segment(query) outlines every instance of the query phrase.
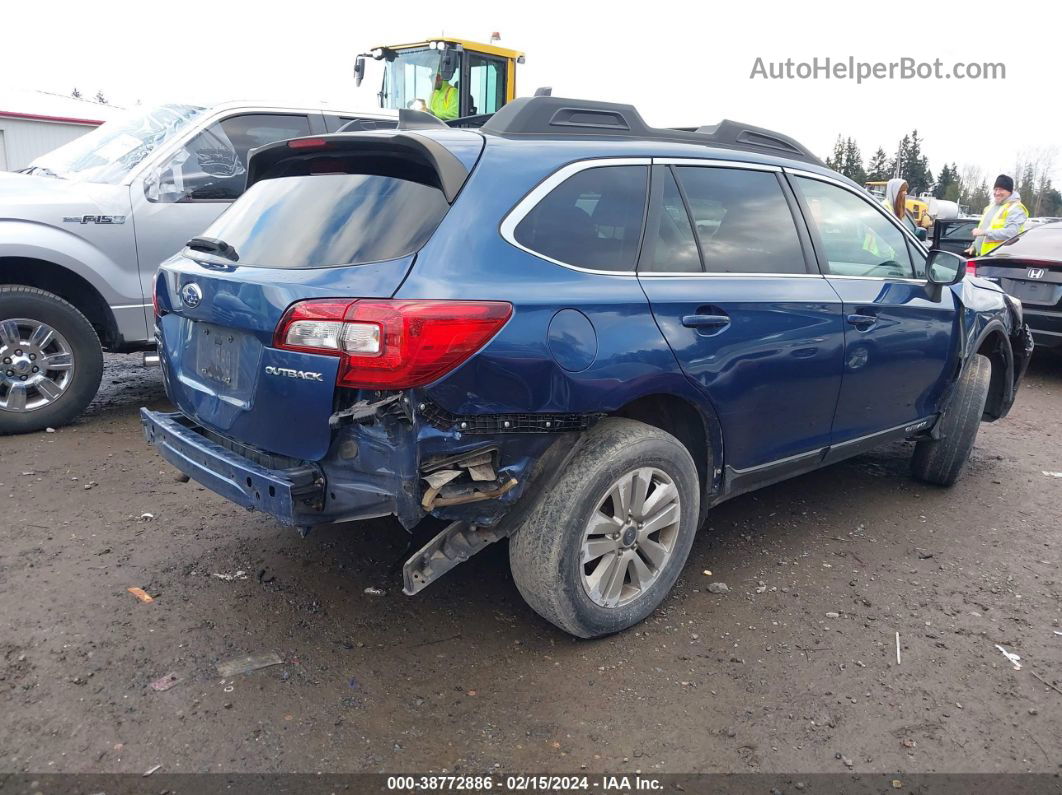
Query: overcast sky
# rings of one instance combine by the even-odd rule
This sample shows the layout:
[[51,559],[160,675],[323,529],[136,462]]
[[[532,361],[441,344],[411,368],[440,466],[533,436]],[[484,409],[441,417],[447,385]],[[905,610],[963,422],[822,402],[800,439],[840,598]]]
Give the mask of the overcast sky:
[[[638,3],[554,2],[550,0],[496,2],[270,2],[178,0],[165,4],[103,0],[72,2],[16,0],[5,4],[0,63],[0,80],[13,86],[67,93],[75,86],[90,97],[100,88],[115,105],[183,101],[203,104],[242,98],[328,103],[350,109],[374,108],[380,72],[372,70],[360,89],[354,89],[353,56],[375,45],[415,40],[441,33],[484,41],[497,30],[504,45],[527,52],[527,63],[519,68],[518,95],[549,84],[557,95],[633,103],[654,126],[700,125],[731,118],[789,133],[825,159],[838,133],[856,138],[866,158],[880,145],[892,153],[903,134],[917,127],[935,174],[946,161],[980,166],[990,180],[1000,171],[1011,172],[1017,158],[1055,147],[1054,182],[1062,185],[1062,104],[1059,100],[1062,11],[1057,3],[926,2],[922,3],[787,2],[773,7],[765,2],[679,3],[666,0]],[[906,56],[923,61],[1004,63],[1005,80],[873,80],[857,85],[854,81],[749,79],[755,62],[808,61],[814,59],[890,61]]]

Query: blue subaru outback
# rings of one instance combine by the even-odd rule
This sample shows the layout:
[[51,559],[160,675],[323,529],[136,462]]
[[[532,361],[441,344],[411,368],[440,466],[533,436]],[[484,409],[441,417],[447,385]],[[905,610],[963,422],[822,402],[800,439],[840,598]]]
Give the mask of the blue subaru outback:
[[157,334],[167,392],[178,412],[141,411],[146,437],[173,466],[221,495],[304,532],[315,525],[394,515],[408,531],[439,530],[404,563],[404,591],[412,595],[493,541],[508,538],[512,575],[521,594],[541,616],[576,636],[591,637],[626,629],[649,615],[674,585],[708,509],[736,495],[842,460],[894,439],[914,439],[913,476],[942,487],[956,482],[981,423],[1007,415],[1033,346],[1018,302],[987,281],[965,275],[965,261],[948,252],[929,252],[867,194],[785,135],[731,122],[695,129],[650,129],[631,106],[536,96],[515,100],[475,130],[450,128],[421,113],[404,112],[398,129],[296,139],[257,149],[248,167],[248,190],[213,226],[160,268],[154,291]]

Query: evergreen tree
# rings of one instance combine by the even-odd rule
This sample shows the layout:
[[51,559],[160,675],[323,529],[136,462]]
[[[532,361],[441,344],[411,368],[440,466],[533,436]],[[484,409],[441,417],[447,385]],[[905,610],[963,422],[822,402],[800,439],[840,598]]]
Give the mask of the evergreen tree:
[[971,194],[969,202],[968,202],[971,212],[980,215],[990,202],[990,192],[988,184],[986,180],[982,180],[980,184]]
[[909,154],[911,145],[910,136],[906,135],[900,142],[895,156],[889,160],[888,169],[888,178],[897,177],[901,177],[906,179],[906,174],[909,158]]
[[[950,181],[935,195],[948,201],[959,202],[962,188],[961,181],[961,177],[957,165],[953,162],[949,167],[946,163],[945,168],[950,173]],[[938,181],[938,186],[944,182],[944,172],[942,169],[941,177]]]
[[858,146],[853,138],[850,137],[845,141],[843,163],[841,173],[848,177],[858,184],[862,185],[866,180],[866,173],[862,165],[862,156]]
[[71,97],[78,99],[82,97],[81,93],[75,85],[71,93]]
[[908,181],[910,195],[917,196],[928,189],[932,183],[932,173],[929,168],[927,157],[921,153],[921,140],[918,135],[917,130],[913,130],[910,136],[904,164],[904,172],[900,175]]
[[866,177],[867,181],[878,181],[887,180],[891,174],[887,156],[883,148],[879,147],[872,157],[867,165],[866,172]]
[[[1032,164],[1028,162],[1023,169],[1015,174],[1015,187],[1021,195],[1026,206],[1031,208],[1030,202],[1035,203],[1036,185],[1036,181],[1034,168]],[[1020,179],[1017,177],[1020,173]]]
[[840,134],[838,134],[834,147],[832,155],[826,158],[825,165],[829,168],[836,171],[841,171],[844,163],[845,145]]

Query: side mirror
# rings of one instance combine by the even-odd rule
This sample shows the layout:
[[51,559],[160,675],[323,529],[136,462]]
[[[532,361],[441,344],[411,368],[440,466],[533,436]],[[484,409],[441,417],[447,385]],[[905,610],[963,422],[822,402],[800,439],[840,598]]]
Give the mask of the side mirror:
[[365,60],[364,56],[360,55],[356,58],[354,69],[355,85],[360,87],[365,75]]
[[924,242],[928,239],[927,230],[923,227],[918,227],[915,232],[917,239]]
[[926,264],[927,289],[931,300],[940,301],[944,287],[956,284],[962,280],[966,273],[966,260],[954,253],[939,249],[935,249],[929,252]]

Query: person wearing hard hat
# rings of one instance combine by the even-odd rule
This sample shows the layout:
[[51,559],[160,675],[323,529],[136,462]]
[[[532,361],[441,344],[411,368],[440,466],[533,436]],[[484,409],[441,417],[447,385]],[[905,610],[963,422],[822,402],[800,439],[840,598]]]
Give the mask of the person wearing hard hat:
[[1028,211],[1021,201],[1020,195],[1014,188],[1014,180],[1007,175],[1001,173],[994,182],[992,202],[985,209],[979,224],[973,231],[974,241],[966,253],[975,256],[985,255],[1007,240],[1021,233],[1028,218]]
[[447,121],[458,118],[459,112],[459,97],[458,90],[443,77],[442,73],[438,72],[435,76],[434,83],[434,89],[431,95],[428,106],[431,113],[443,121]]

